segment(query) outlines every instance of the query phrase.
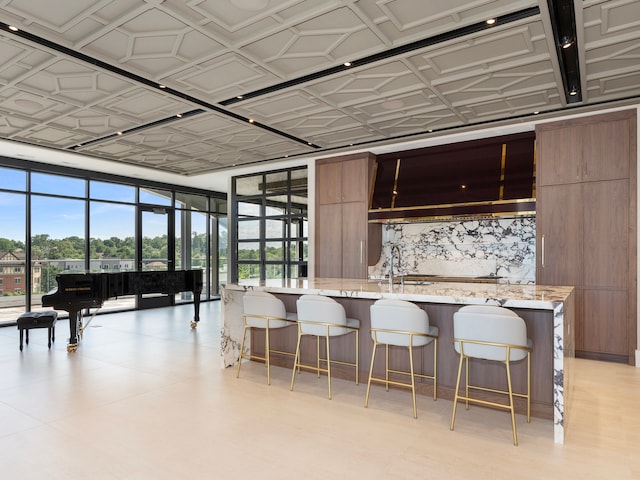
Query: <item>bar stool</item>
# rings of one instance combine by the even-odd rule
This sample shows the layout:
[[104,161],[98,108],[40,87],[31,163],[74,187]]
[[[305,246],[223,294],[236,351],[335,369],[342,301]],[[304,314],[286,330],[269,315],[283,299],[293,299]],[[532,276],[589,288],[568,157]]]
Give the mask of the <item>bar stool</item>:
[[[355,383],[358,384],[358,372],[359,368],[358,359],[359,332],[360,320],[348,318],[343,306],[335,300],[329,297],[309,294],[300,296],[297,302],[298,326],[298,336],[290,389],[293,390],[296,374],[296,370],[305,369],[316,371],[319,377],[321,372],[327,373],[328,382],[328,398],[332,399],[331,386],[331,363],[355,367]],[[330,338],[349,334],[355,332],[355,362],[338,361],[330,359]],[[316,366],[309,365],[301,363],[300,356],[301,339],[305,335],[316,336]],[[326,359],[320,358],[320,337],[325,338],[326,354]],[[320,366],[322,361],[326,364],[326,368]]]
[[[368,405],[371,382],[384,383],[387,391],[391,385],[411,388],[412,393],[414,418],[417,418],[416,394],[415,389],[415,377],[431,379],[433,383],[433,400],[437,400],[437,341],[439,332],[438,327],[430,325],[428,315],[424,310],[411,302],[400,300],[380,299],[370,306],[371,328],[371,336],[374,342],[365,403],[366,408]],[[415,372],[413,355],[414,349],[426,346],[433,342],[433,375]],[[389,345],[408,348],[410,372],[389,369]],[[377,346],[385,345],[385,378],[373,377],[373,370],[376,356]],[[389,373],[404,375],[410,377],[410,383],[390,379]]]
[[[511,415],[513,439],[514,445],[518,445],[513,397],[522,397],[527,399],[527,422],[530,422],[530,382],[532,341],[528,339],[524,320],[514,312],[504,307],[481,305],[471,305],[460,308],[454,315],[454,346],[460,357],[450,429],[454,429],[456,410],[458,400],[464,400],[467,408],[470,402],[509,410]],[[506,367],[507,391],[470,384],[469,375],[469,357],[504,363]],[[512,392],[511,363],[527,358],[527,393]],[[509,404],[500,403],[470,396],[470,389],[507,395]],[[460,395],[460,385],[463,363],[465,363],[465,395]]]
[[[267,384],[270,385],[270,354],[273,352],[293,356],[293,352],[288,352],[271,349],[270,344],[270,331],[274,329],[278,329],[294,325],[296,321],[296,313],[287,313],[284,303],[269,292],[248,290],[243,297],[243,322],[244,326],[237,371],[237,378],[239,378],[243,358],[261,360],[265,362],[267,370]],[[265,356],[263,357],[244,352],[244,347],[247,330],[252,328],[256,328],[265,329]]]

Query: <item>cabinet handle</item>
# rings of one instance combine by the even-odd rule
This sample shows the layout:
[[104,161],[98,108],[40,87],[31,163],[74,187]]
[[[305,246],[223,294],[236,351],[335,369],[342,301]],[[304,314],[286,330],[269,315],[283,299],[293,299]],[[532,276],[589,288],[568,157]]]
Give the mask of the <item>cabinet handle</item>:
[[361,240],[360,243],[360,263],[363,264],[364,262],[363,254],[364,252],[364,241]]
[[541,267],[544,267],[545,265],[545,235],[542,235],[541,238]]

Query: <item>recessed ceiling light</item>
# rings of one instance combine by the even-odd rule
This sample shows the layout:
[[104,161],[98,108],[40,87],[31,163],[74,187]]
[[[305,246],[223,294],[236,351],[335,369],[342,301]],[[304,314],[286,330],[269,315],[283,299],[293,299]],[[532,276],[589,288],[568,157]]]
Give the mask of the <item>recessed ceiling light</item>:
[[578,92],[576,87],[574,85],[574,88],[573,86],[569,92],[569,95],[573,96],[577,95]]
[[254,123],[254,120],[252,119],[247,120],[250,122],[248,123]]
[[497,20],[495,18],[491,18],[487,20],[486,19],[486,24],[489,25],[493,25],[495,24]]
[[243,99],[243,95],[237,95],[236,98],[239,99]]
[[346,67],[349,67],[353,64],[350,62],[345,62],[343,65]]
[[267,7],[269,3],[269,0],[230,0],[230,3],[236,7],[242,10],[249,11],[258,11],[263,9]]
[[118,130],[117,135],[123,135],[123,132],[119,131]]
[[182,114],[180,113],[175,116],[178,118],[182,118]]
[[11,25],[8,26],[9,30],[16,32],[19,31],[18,27]]
[[165,85],[161,84],[159,84],[158,87],[162,89],[165,89],[166,87]]
[[534,111],[533,114],[535,115],[539,114],[539,111]]
[[573,40],[571,37],[567,36],[566,36],[562,38],[561,43],[561,47],[564,49],[568,48],[573,44]]

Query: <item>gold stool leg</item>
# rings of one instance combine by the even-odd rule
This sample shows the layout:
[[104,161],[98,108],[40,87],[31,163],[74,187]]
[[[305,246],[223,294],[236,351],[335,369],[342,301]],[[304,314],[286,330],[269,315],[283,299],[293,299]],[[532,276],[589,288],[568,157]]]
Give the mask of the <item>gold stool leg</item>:
[[237,374],[236,377],[239,378],[242,361],[243,357],[244,347],[246,335],[247,325],[246,327],[246,323],[243,328],[243,336],[241,344],[239,357],[238,360]]
[[417,411],[416,398],[415,385],[414,368],[413,355],[412,342],[412,338],[410,338],[410,343],[408,347],[409,353],[410,366],[411,388],[412,392],[413,410],[413,414],[415,419],[417,419]]
[[530,405],[531,401],[531,394],[530,389],[531,391],[531,353],[527,351],[527,422],[530,423],[531,421],[531,415],[530,411],[531,409]]
[[[330,355],[329,336],[327,333],[326,340],[327,367],[328,387],[328,393],[329,397],[328,397],[331,401],[332,397],[331,388],[331,366]],[[319,372],[318,370],[318,374],[319,376]]]
[[317,376],[319,379],[320,375],[320,337],[318,336],[316,337],[317,349]]
[[267,371],[267,384],[270,385],[270,342],[269,338],[270,334],[270,330],[267,322],[267,327],[265,331],[265,360]]
[[507,379],[508,386],[509,406],[511,418],[512,425],[512,429],[514,445],[517,446],[518,444],[516,428],[515,416],[515,412],[514,408],[512,387],[509,356],[510,356],[509,349],[507,347],[507,359],[505,363],[506,367]]
[[374,365],[376,353],[376,351],[378,344],[374,338],[374,342],[372,355],[368,381],[367,386],[367,388],[365,400],[365,408],[368,407],[368,403],[370,392],[371,382]]
[[358,330],[355,330],[356,343],[355,346],[355,356],[356,354],[355,362],[355,366],[356,370],[355,375],[355,382],[357,386],[359,383],[359,334]]
[[385,343],[385,382],[386,380],[385,386],[387,393],[389,390],[389,345]]
[[296,372],[296,368],[298,367],[298,372],[299,370],[300,358],[300,347],[301,339],[302,335],[300,329],[300,325],[298,325],[298,336],[295,356],[294,359],[294,365],[292,371],[292,376],[290,388],[291,392],[293,390]]
[[466,357],[465,360],[466,367],[465,380],[465,390],[466,404],[465,409],[468,410],[469,408],[469,400],[468,402],[469,394],[469,357]]
[[462,369],[464,359],[461,351],[459,364],[457,377],[456,386],[454,394],[454,400],[452,417],[450,426],[450,430],[453,430],[456,416],[456,409],[459,396],[459,391]]
[[433,372],[434,372],[433,379],[433,400],[436,401],[437,399],[437,338],[435,338],[434,341],[434,345]]

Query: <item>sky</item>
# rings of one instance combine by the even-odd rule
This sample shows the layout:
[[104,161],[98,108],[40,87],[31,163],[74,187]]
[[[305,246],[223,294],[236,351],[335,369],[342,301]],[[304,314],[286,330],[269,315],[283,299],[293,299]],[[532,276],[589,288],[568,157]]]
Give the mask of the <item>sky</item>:
[[[135,187],[91,180],[88,185],[84,179],[41,173],[31,172],[31,235],[47,234],[51,239],[59,239],[73,236],[84,237],[85,219],[85,198],[89,186],[91,199],[119,201],[117,202],[135,203]],[[26,198],[27,176],[25,171],[9,168],[0,167],[0,237],[24,242],[26,229]],[[123,238],[135,236],[135,206],[119,203],[111,203],[100,201],[90,201],[90,237],[105,239],[113,237]],[[143,236],[154,237],[167,234],[167,215],[143,212]],[[166,193],[149,189],[140,189],[140,201],[151,204],[162,205],[170,205],[170,200],[166,198]],[[193,233],[205,234],[207,217],[203,215],[194,215],[190,226]],[[180,223],[179,219],[180,211],[176,211],[176,224],[179,228]],[[61,198],[48,195],[61,195],[78,198]]]

